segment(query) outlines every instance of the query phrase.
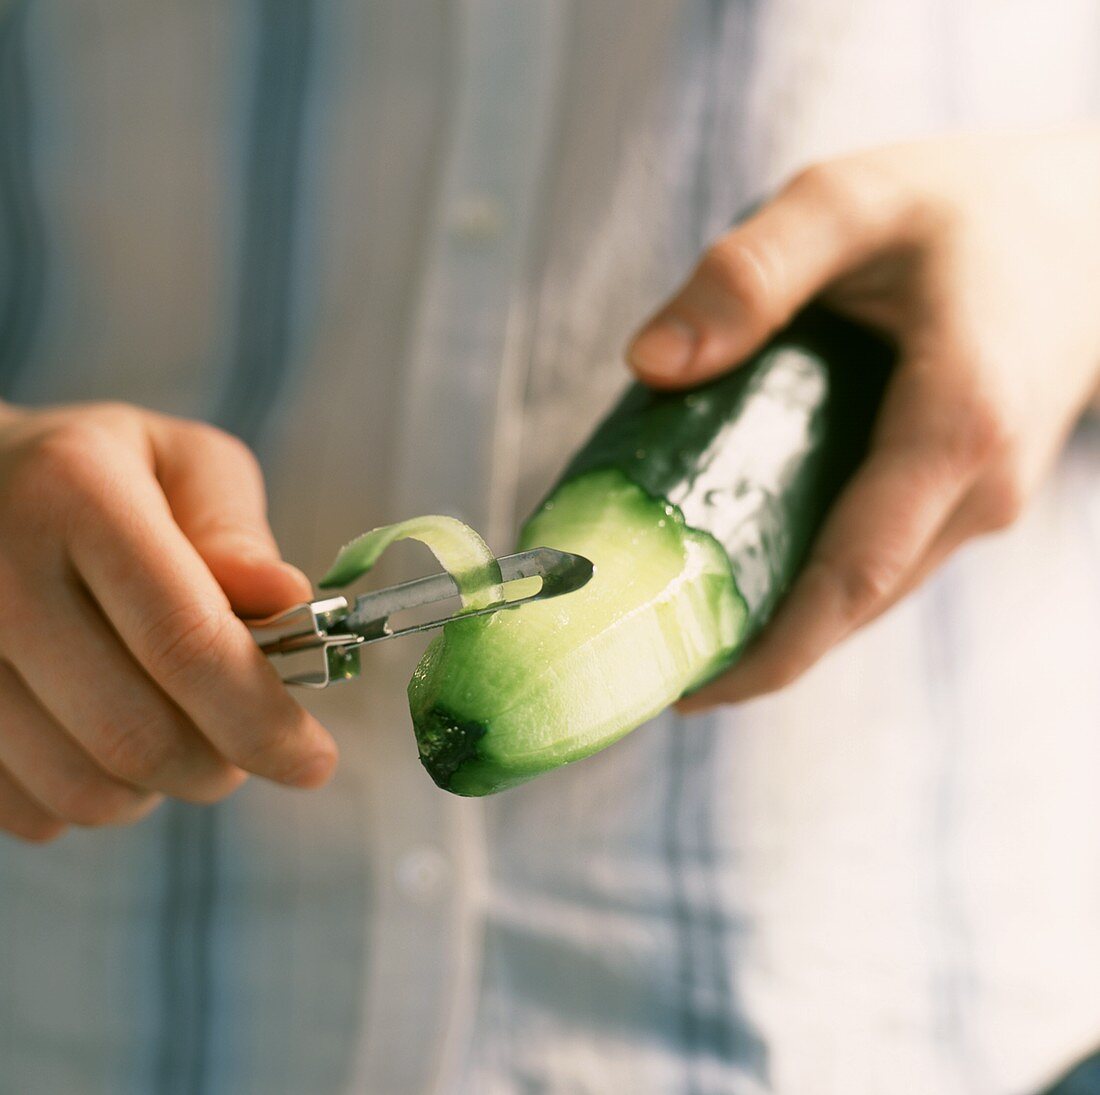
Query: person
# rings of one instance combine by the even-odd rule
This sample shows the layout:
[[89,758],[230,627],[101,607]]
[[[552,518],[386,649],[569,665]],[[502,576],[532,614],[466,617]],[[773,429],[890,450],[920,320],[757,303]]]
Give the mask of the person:
[[[1084,412],[1100,378],[1100,131],[1095,116],[1096,17],[1089,4],[714,3],[270,2],[224,4],[7,5],[0,42],[0,204],[4,263],[0,330],[0,829],[0,990],[0,1090],[16,1092],[467,1092],[993,1093],[1039,1090],[1100,1042],[1099,712],[1100,434]],[[728,675],[601,755],[484,802],[444,796],[419,769],[402,697],[416,644],[373,647],[362,680],[310,696],[285,689],[241,622],[303,599],[340,544],[365,528],[422,512],[452,512],[486,532],[497,551],[627,380],[621,353],[647,384],[681,388],[733,368],[812,297],[889,334],[900,355],[868,457],[833,512],[774,624]],[[411,552],[381,578],[424,570]]]

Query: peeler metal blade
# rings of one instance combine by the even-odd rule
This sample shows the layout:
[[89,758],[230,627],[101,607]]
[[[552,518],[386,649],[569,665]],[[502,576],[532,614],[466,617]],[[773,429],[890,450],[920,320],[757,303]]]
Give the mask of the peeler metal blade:
[[390,625],[391,618],[401,612],[427,608],[458,596],[458,588],[449,574],[442,573],[360,595],[351,606],[342,595],[300,605],[266,620],[248,623],[262,650],[272,660],[285,683],[319,688],[360,675],[359,651],[370,643],[439,628],[454,619],[491,614],[570,593],[584,586],[593,576],[594,566],[586,557],[542,547],[498,559],[506,594],[508,585],[522,579],[541,578],[539,590],[475,611],[457,611],[395,629]]
[[453,578],[445,573],[415,580],[359,596],[339,628],[360,635],[368,642],[439,628],[459,615],[463,617],[490,614],[572,592],[586,584],[594,572],[593,564],[585,557],[549,548],[542,547],[498,559],[503,583],[507,585],[518,580],[537,577],[542,579],[541,588],[532,594],[472,612],[457,612],[396,630],[389,630],[389,619],[401,611],[424,608],[456,597],[458,590]]

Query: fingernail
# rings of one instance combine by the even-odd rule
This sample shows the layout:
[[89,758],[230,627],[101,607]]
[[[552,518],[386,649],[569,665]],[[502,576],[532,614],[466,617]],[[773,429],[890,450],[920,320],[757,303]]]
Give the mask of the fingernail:
[[666,318],[655,322],[643,330],[633,343],[628,354],[630,362],[641,372],[649,376],[673,378],[685,372],[692,360],[697,343],[697,333],[690,325],[676,318]]

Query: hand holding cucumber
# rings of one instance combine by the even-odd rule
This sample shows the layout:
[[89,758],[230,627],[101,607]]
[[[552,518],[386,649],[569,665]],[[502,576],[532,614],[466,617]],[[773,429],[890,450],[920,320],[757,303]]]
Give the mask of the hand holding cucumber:
[[163,794],[206,803],[228,795],[251,772],[303,787],[324,781],[334,764],[334,747],[328,733],[293,700],[235,612],[263,616],[310,595],[306,578],[281,562],[264,515],[264,493],[257,464],[241,443],[214,429],[116,404],[25,411],[0,404],[0,829],[29,840],[49,840],[69,825],[123,824],[150,812]]
[[772,691],[795,679],[853,630],[875,618],[920,583],[967,539],[1012,524],[1055,456],[1100,380],[1100,131],[1083,128],[1042,135],[963,137],[875,150],[815,166],[802,173],[747,221],[714,244],[685,284],[638,333],[627,355],[638,377],[657,388],[680,389],[735,369],[812,298],[891,337],[900,354],[864,463],[837,501],[790,593],[768,627],[734,668],[680,704],[690,712]]

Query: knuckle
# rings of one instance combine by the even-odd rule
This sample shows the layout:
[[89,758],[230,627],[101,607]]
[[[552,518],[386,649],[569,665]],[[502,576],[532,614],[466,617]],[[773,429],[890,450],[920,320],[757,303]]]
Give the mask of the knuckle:
[[1009,472],[998,476],[992,484],[985,489],[983,502],[984,524],[987,531],[1000,531],[1013,525],[1021,516],[1026,504],[1027,492],[1022,477]]
[[960,471],[971,471],[1012,450],[1016,444],[1016,426],[1022,409],[997,378],[1004,374],[1002,355],[976,339],[963,335],[958,338],[954,351],[938,361],[931,362],[921,370],[918,383],[925,389],[924,400],[934,391],[935,417],[927,423],[929,441]]
[[108,481],[103,455],[112,443],[112,434],[101,425],[88,421],[81,421],[54,428],[29,441],[10,477],[7,493],[10,501],[17,507],[24,502],[33,514],[38,512],[54,498],[93,500],[100,498]]
[[95,464],[95,457],[113,442],[113,435],[103,424],[90,420],[79,420],[56,427],[40,435],[32,445],[39,466],[58,475],[69,477],[80,475],[91,465]]
[[203,678],[217,669],[221,663],[220,652],[231,620],[224,608],[195,602],[177,606],[150,626],[143,638],[142,645],[147,651],[153,673],[165,683],[182,677]]
[[258,475],[260,474],[259,460],[249,445],[237,436],[207,423],[197,421],[188,423],[187,427],[195,443],[236,466]]
[[751,313],[766,311],[772,301],[779,298],[779,282],[781,278],[781,263],[776,251],[760,240],[747,238],[741,233],[734,233],[715,244],[705,253],[700,263],[698,272],[701,278],[715,286],[724,294],[736,299]]
[[152,786],[162,782],[166,774],[178,766],[182,756],[182,749],[176,735],[143,723],[125,724],[115,722],[103,728],[96,734],[98,758],[107,770],[129,783],[141,786]]
[[865,554],[845,562],[831,561],[822,559],[817,562],[839,594],[842,615],[846,622],[854,625],[888,597],[900,577],[898,565],[892,560],[879,554]]
[[898,573],[896,566],[889,561],[872,556],[868,556],[860,560],[850,568],[845,577],[844,588],[850,618],[856,619],[868,612],[885,599],[889,594],[897,581]]
[[945,447],[952,458],[966,469],[980,466],[1012,445],[1012,434],[1006,414],[998,407],[987,400],[976,398],[963,407],[955,427],[946,434]]
[[896,185],[889,173],[867,157],[852,156],[833,160],[812,163],[803,168],[792,177],[786,188],[788,193],[797,194],[818,207],[846,217],[876,217],[881,210],[895,207]]
[[812,163],[803,168],[792,177],[786,188],[787,194],[796,194],[806,201],[823,210],[855,210],[874,200],[872,185],[879,181],[857,161],[835,160]]
[[919,246],[921,241],[950,230],[951,219],[943,201],[928,187],[915,186],[909,169],[900,169],[893,158],[861,153],[808,165],[792,177],[783,194],[795,198],[814,211],[815,216],[827,219],[833,227],[854,239],[858,237],[888,243],[898,252]]
[[841,161],[816,161],[803,167],[792,176],[785,189],[785,193],[800,192],[818,198],[836,194],[842,187],[845,177],[845,171]]

